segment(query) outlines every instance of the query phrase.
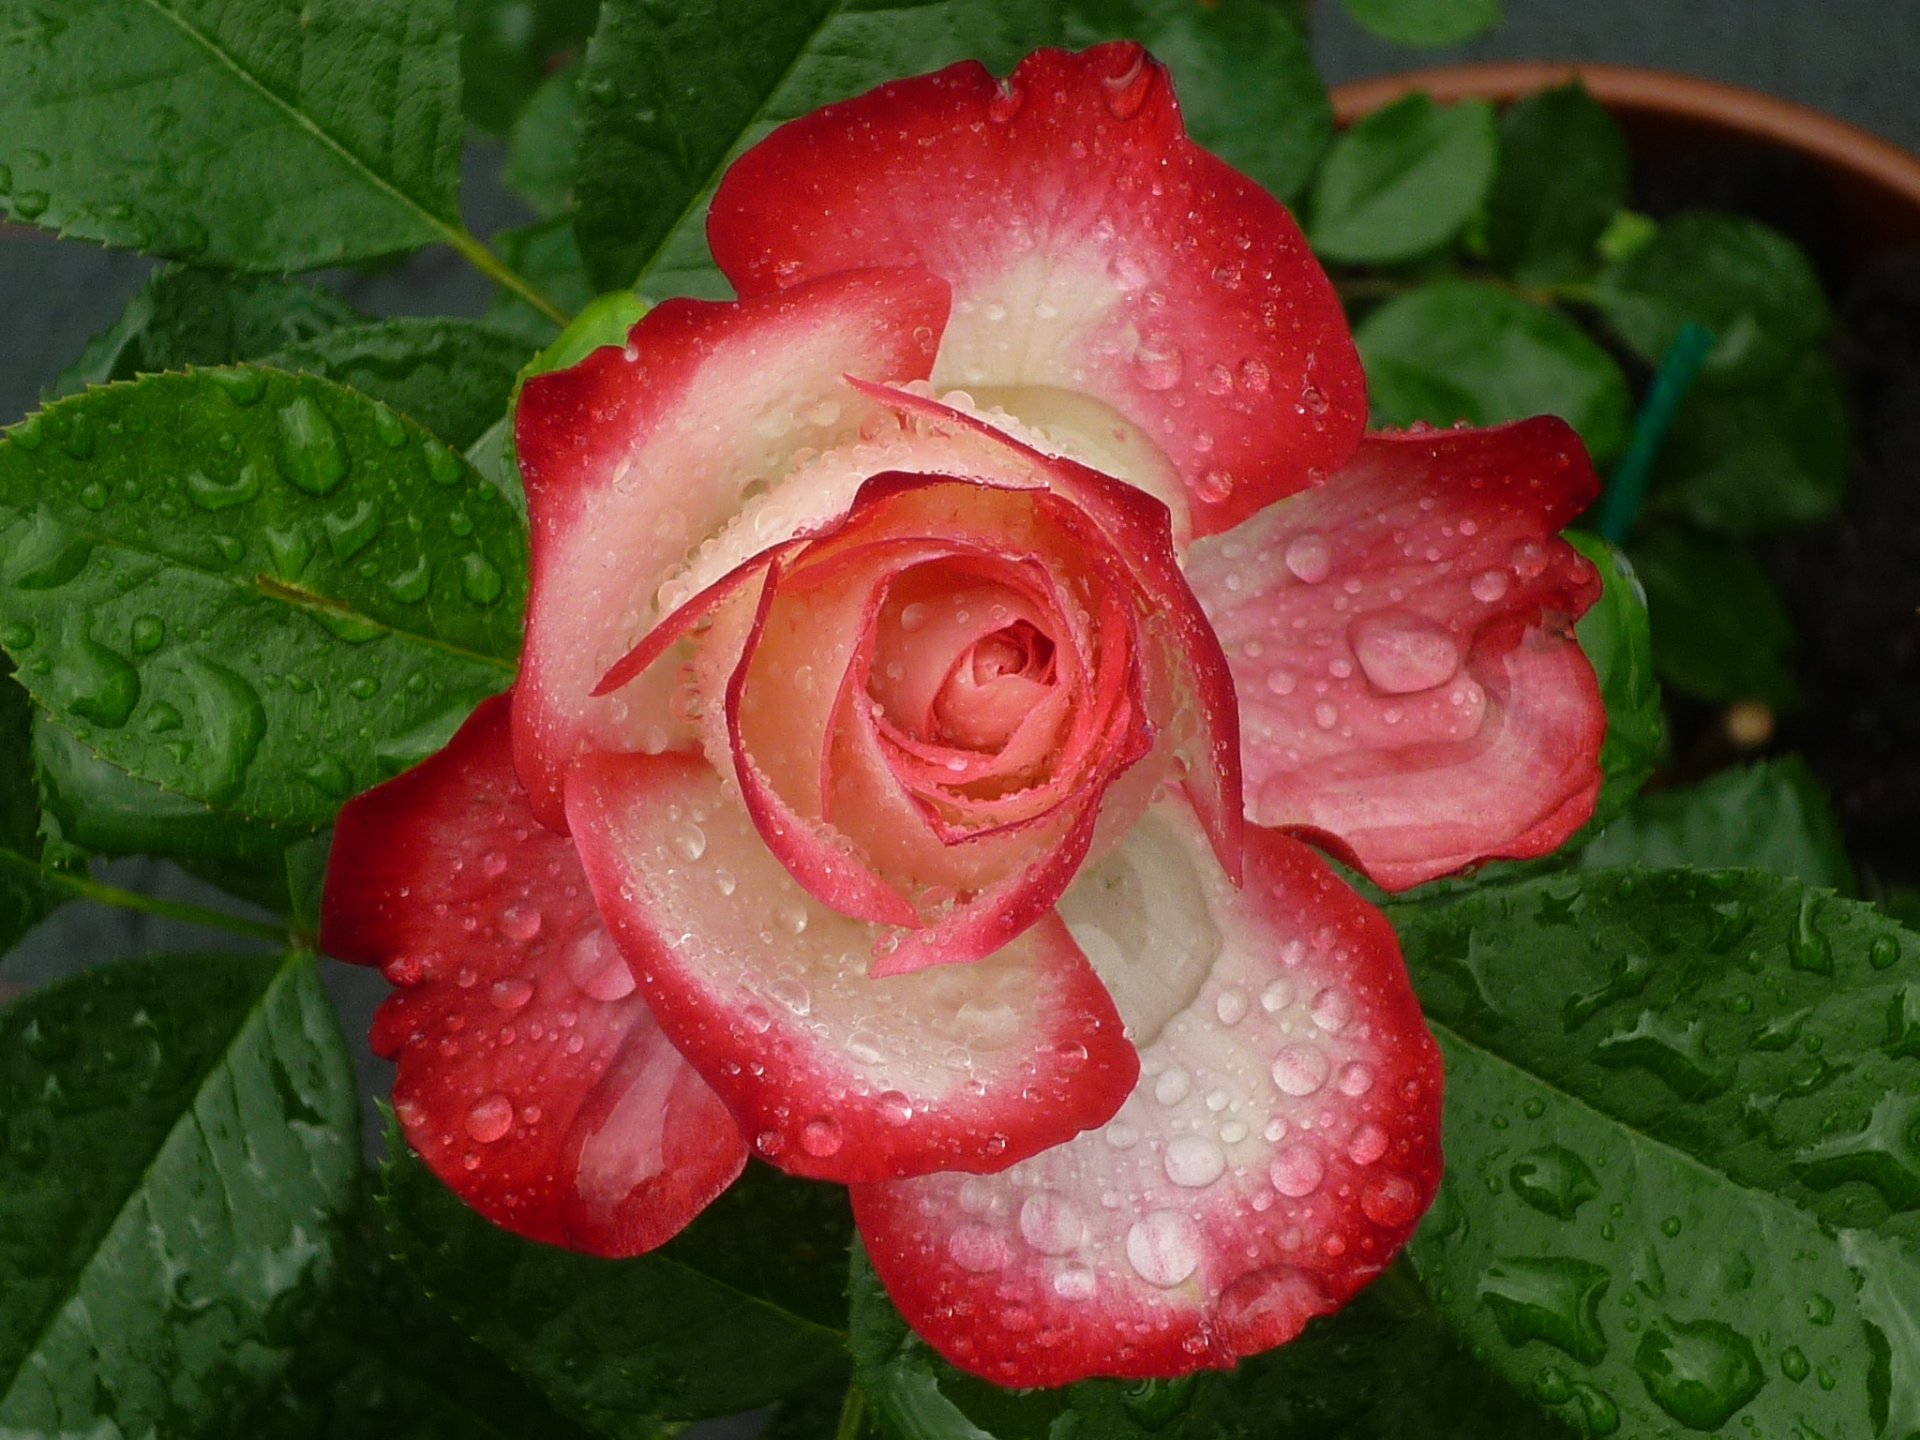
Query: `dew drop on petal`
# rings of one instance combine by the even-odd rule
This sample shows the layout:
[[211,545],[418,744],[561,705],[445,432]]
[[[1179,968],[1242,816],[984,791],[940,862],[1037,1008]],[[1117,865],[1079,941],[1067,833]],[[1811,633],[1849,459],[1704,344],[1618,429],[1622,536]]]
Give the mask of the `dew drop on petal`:
[[1375,1177],[1361,1191],[1361,1210],[1370,1221],[1383,1227],[1394,1228],[1405,1225],[1417,1216],[1419,1208],[1418,1193],[1410,1180],[1396,1173]]
[[991,1273],[1004,1267],[1010,1258],[1008,1243],[1000,1231],[988,1225],[971,1223],[959,1226],[948,1239],[948,1251],[952,1261],[962,1269],[977,1274]]
[[1174,1137],[1167,1145],[1163,1157],[1163,1165],[1168,1179],[1177,1185],[1187,1188],[1203,1188],[1213,1183],[1224,1171],[1226,1162],[1224,1153],[1217,1143],[1203,1135],[1185,1134]]
[[478,1143],[492,1143],[504,1137],[512,1127],[514,1116],[513,1106],[506,1096],[495,1093],[487,1096],[476,1103],[468,1112],[465,1123],[466,1132]]
[[1275,1190],[1289,1198],[1300,1199],[1312,1194],[1319,1188],[1325,1173],[1324,1161],[1318,1151],[1306,1143],[1300,1142],[1288,1146],[1276,1153],[1269,1166],[1269,1178]]
[[1283,562],[1290,573],[1303,583],[1316,584],[1324,581],[1331,572],[1331,548],[1325,536],[1317,532],[1308,531],[1291,538],[1283,552]]
[[1272,1064],[1272,1077],[1277,1087],[1288,1096],[1303,1097],[1315,1093],[1326,1081],[1330,1067],[1326,1057],[1316,1046],[1295,1044],[1283,1048]]
[[1199,1267],[1200,1245],[1191,1221],[1183,1214],[1170,1210],[1159,1210],[1148,1214],[1129,1228],[1125,1244],[1127,1259],[1141,1279],[1156,1287],[1169,1288],[1183,1282]]
[[842,1145],[842,1134],[838,1122],[830,1116],[817,1116],[807,1121],[801,1130],[801,1147],[808,1154],[818,1158],[830,1157],[838,1152]]
[[538,937],[543,925],[543,916],[537,908],[530,906],[511,905],[505,908],[499,916],[499,928],[506,937],[518,943],[527,943]]
[[1509,587],[1509,578],[1505,571],[1498,569],[1488,569],[1474,576],[1470,584],[1470,592],[1476,600],[1490,604],[1497,602],[1505,596]]
[[1052,1190],[1041,1190],[1029,1196],[1022,1204],[1018,1217],[1019,1232],[1028,1245],[1043,1255],[1064,1255],[1078,1249],[1084,1238],[1086,1226],[1079,1210],[1066,1196]]
[[489,999],[496,1008],[506,1011],[520,1010],[532,998],[534,987],[531,981],[520,977],[508,977],[495,982],[489,989]]
[[636,987],[635,978],[611,937],[605,930],[597,927],[582,934],[568,949],[565,960],[568,975],[573,984],[591,999],[603,1002],[612,1002],[626,998]]
[[1092,1299],[1097,1287],[1096,1276],[1091,1267],[1079,1262],[1062,1267],[1053,1277],[1053,1288],[1056,1295],[1065,1300],[1077,1302]]
[[1350,630],[1350,639],[1362,671],[1372,688],[1383,694],[1412,694],[1432,689],[1451,679],[1459,669],[1461,657],[1457,642],[1447,628],[1407,611],[1380,611],[1356,619]]

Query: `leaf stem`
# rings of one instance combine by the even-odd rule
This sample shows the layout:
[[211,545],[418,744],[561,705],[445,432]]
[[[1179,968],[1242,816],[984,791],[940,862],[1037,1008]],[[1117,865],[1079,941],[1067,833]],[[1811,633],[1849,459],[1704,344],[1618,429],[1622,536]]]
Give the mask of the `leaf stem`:
[[864,1392],[856,1379],[850,1379],[845,1393],[834,1440],[857,1440],[864,1433],[867,1407]]
[[[284,945],[289,937],[280,927],[192,904],[154,897],[79,875],[18,861],[32,869],[38,881],[50,889],[63,891],[75,898],[231,932]],[[0,858],[19,861],[15,856],[0,854]]]
[[542,294],[528,281],[491,250],[469,230],[460,226],[447,226],[445,232],[448,244],[477,269],[500,286],[511,291],[545,317],[564,329],[570,322],[571,317]]

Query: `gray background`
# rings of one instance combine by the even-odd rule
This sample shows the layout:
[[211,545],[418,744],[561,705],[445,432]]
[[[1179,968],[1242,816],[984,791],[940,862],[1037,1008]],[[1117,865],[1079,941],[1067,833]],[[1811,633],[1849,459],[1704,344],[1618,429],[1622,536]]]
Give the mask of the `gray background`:
[[[1466,59],[1574,59],[1656,66],[1772,92],[1835,115],[1920,151],[1920,0],[1509,0],[1503,27],[1467,46],[1413,52],[1377,41],[1327,0],[1316,5],[1315,52],[1330,83]],[[41,386],[77,355],[88,337],[112,322],[146,277],[150,261],[55,240],[38,231],[0,225],[0,314],[8,317],[8,335],[0,344],[0,425],[32,409]],[[117,956],[220,945],[221,936],[167,921],[90,906],[69,906],[50,919],[0,968],[0,997],[10,982],[29,984]],[[481,313],[491,288],[452,254],[443,251],[417,257],[381,275],[329,277],[353,303],[372,313]],[[470,223],[482,235],[526,218],[498,183],[499,151],[479,146],[468,156],[465,201]],[[102,876],[120,884],[231,908],[231,902],[158,862],[133,860],[103,867]],[[350,1033],[362,1035],[383,986],[377,976],[342,966],[327,966]],[[385,1090],[381,1066],[363,1054],[370,1090]],[[702,1428],[704,1434],[752,1434],[752,1429]]]

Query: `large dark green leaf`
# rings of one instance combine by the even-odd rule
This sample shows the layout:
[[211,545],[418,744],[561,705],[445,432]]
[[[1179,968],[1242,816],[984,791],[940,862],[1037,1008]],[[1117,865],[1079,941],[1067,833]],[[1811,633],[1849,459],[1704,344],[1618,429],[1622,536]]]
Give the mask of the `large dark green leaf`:
[[1697,387],[1679,409],[1656,470],[1653,504],[1720,533],[1743,536],[1804,524],[1831,514],[1844,498],[1852,455],[1852,438],[1845,390],[1834,363],[1817,350],[1808,350],[1777,374],[1739,387]]
[[1413,1252],[1440,1309],[1487,1362],[1561,1416],[1598,1418],[1591,1434],[1909,1437],[1920,1423],[1920,940],[1866,907],[1763,874],[1612,871],[1530,881],[1394,910],[1410,966],[1448,1062],[1447,1182]]
[[269,0],[9,0],[0,13],[0,135],[5,135],[9,185],[0,200],[13,217],[72,235],[170,257],[263,272],[302,269],[378,256],[458,237],[459,79],[453,0],[328,0],[321,6]]
[[32,711],[27,694],[14,677],[11,664],[0,656],[0,957],[58,902],[41,861],[40,814],[30,754]]
[[1748,550],[1737,544],[1668,524],[1643,528],[1631,542],[1631,555],[1648,597],[1656,664],[1662,678],[1676,690],[1718,704],[1753,698],[1778,708],[1794,703],[1799,695],[1787,663],[1794,643],[1791,618],[1765,570]]
[[1533,283],[1567,279],[1589,270],[1595,262],[1597,241],[1627,200],[1628,162],[1625,138],[1606,110],[1577,82],[1517,102],[1501,119],[1498,168],[1488,202],[1487,247],[1494,266],[1517,279]]
[[[570,213],[499,233],[493,238],[504,261],[568,314],[574,314],[593,299],[595,291],[579,249]],[[509,330],[536,345],[552,340],[559,327],[521,297],[503,289],[486,312],[489,324]]]
[[170,265],[157,270],[111,328],[92,339],[79,359],[60,375],[52,394],[57,397],[76,393],[88,386],[130,379],[137,374],[234,363],[310,342],[339,326],[352,326],[364,319],[345,302],[323,290],[286,280],[226,275]]
[[458,0],[465,107],[468,117],[483,130],[504,135],[533,100],[554,62],[581,49],[594,29],[601,0]]
[[395,1138],[383,1201],[404,1261],[435,1299],[562,1413],[612,1437],[651,1437],[659,1421],[729,1413],[772,1402],[844,1362],[844,1249],[850,1224],[842,1189],[788,1179],[757,1165],[678,1238],[651,1254],[620,1262],[599,1259],[522,1240],[473,1213]]
[[9,1142],[0,1154],[0,1431],[10,1435],[197,1435],[206,1433],[280,1370],[320,1306],[334,1271],[337,1221],[350,1204],[357,1163],[357,1114],[351,1063],[309,956],[233,957],[158,958],[97,970],[25,997],[0,1012],[0,1106]]
[[464,450],[499,416],[530,348],[520,337],[473,321],[450,317],[402,317],[340,328],[259,359],[261,364],[324,377],[357,390],[414,419],[451,446]]
[[1829,329],[1832,317],[1818,279],[1805,255],[1786,237],[1751,219],[1700,211],[1681,215],[1662,226],[1652,241],[1604,271],[1590,297],[1617,333],[1649,363],[1659,363],[1686,323],[1701,324],[1716,338],[1704,369],[1708,378],[1749,381],[1777,372]]
[[477,701],[511,681],[526,587],[525,542],[505,499],[435,439],[374,401],[317,378],[238,369],[150,377],[62,401],[10,430],[0,449],[0,636],[35,699],[90,748],[135,776],[229,812],[309,828],[327,823],[342,800],[435,750]]
[[1659,867],[1753,868],[1850,894],[1856,880],[1831,803],[1803,762],[1791,756],[1721,772],[1691,787],[1648,795],[1578,853],[1577,864],[1588,869],[1637,864]]
[[1337,1315],[1313,1322],[1300,1339],[1242,1363],[1236,1370],[1157,1382],[1090,1381],[1052,1390],[1006,1391],[956,1370],[914,1335],[890,1303],[864,1254],[856,1248],[849,1289],[856,1374],[885,1433],[899,1440],[1060,1440],[1060,1436],[1105,1440],[1484,1440],[1552,1440],[1564,1433],[1457,1348],[1434,1318],[1430,1304],[1404,1266],[1391,1271]]
[[221,1434],[235,1440],[363,1440],[384,1434],[398,1440],[585,1440],[587,1432],[556,1415],[542,1398],[460,1329],[387,1254],[389,1237],[370,1194],[363,1199],[345,1238],[339,1279],[329,1303],[278,1382],[252,1407],[235,1413]]
[[1386,40],[1409,46],[1443,46],[1461,43],[1499,24],[1502,12],[1501,0],[1342,0],[1343,6],[1356,21]]
[[1357,328],[1356,339],[1369,379],[1374,421],[1387,426],[1423,421],[1445,425],[1464,419],[1486,426],[1541,413],[1558,414],[1573,426],[1602,465],[1624,447],[1630,426],[1631,398],[1623,372],[1598,344],[1561,316],[1497,286],[1460,280],[1444,280],[1424,285],[1377,308]]
[[1265,0],[1220,0],[1206,5],[1187,0],[1067,0],[1064,40],[1076,48],[1115,38],[1136,38],[1171,69],[1191,137],[1282,199],[1290,200],[1302,190],[1334,134],[1331,104],[1300,27]]
[[740,0],[727,6],[687,5],[671,0],[604,0],[601,21],[588,53],[580,164],[575,187],[580,245],[598,289],[633,286],[654,297],[684,294],[724,296],[727,288],[707,256],[704,234],[706,204],[727,162],[778,124],[891,79],[973,57],[1003,72],[1036,45],[1057,38],[1051,7],[1036,7],[1027,0]]
[[1603,785],[1590,826],[1603,826],[1632,802],[1651,774],[1665,740],[1665,726],[1654,662],[1646,596],[1632,567],[1622,552],[1597,537],[1573,531],[1567,537],[1599,570],[1603,587],[1601,599],[1575,626],[1579,644],[1596,671],[1607,711],[1607,730],[1601,754]]
[[1438,107],[1426,94],[1416,93],[1363,119],[1336,140],[1326,156],[1311,191],[1309,236],[1315,250],[1335,261],[1375,264],[1401,262],[1432,252],[1458,236],[1482,204],[1494,176],[1497,157],[1496,125],[1491,107],[1478,101]]
[[547,78],[535,92],[512,128],[503,179],[544,217],[553,217],[570,209],[580,121],[580,85],[584,62],[576,62]]

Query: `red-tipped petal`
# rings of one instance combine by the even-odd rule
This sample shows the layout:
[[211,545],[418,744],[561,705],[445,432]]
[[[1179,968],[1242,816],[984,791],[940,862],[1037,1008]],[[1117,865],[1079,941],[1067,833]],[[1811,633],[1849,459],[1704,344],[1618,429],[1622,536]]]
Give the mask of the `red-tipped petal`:
[[[1313,483],[1349,456],[1365,422],[1364,382],[1337,297],[1280,203],[1187,138],[1165,69],[1136,45],[1121,42],[1076,53],[1037,51],[1003,82],[975,62],[889,85],[784,125],[738,161],[723,180],[710,213],[709,236],[717,261],[742,295],[760,295],[849,267],[921,263],[953,284],[955,304],[934,377],[1023,414],[1065,418],[1060,396],[1091,398],[1090,413],[1139,427],[1176,467],[1191,502],[1194,534],[1214,533]],[[1093,436],[1097,427],[1084,414],[1073,422]]]
[[1002,1386],[1056,1385],[1092,1376],[1163,1377],[1223,1366],[1292,1338],[1312,1316],[1334,1310],[1382,1269],[1410,1235],[1439,1182],[1441,1068],[1385,917],[1354,895],[1306,846],[1270,830],[1249,830],[1245,889],[1228,884],[1190,813],[1160,806],[1119,849],[1078,882],[1061,911],[1112,989],[1142,1048],[1142,1077],[1134,1093],[1109,1124],[995,1177],[936,1175],[853,1188],[855,1215],[874,1266],[910,1323],[951,1361]]
[[394,1107],[409,1141],[436,1174],[488,1219],[529,1238],[608,1256],[636,1255],[670,1239],[731,1182],[745,1164],[746,1145],[728,1110],[661,1032],[598,915],[571,843],[536,824],[513,770],[506,696],[486,701],[444,750],[412,771],[348,804],[338,820],[325,896],[322,946],[341,959],[380,966],[400,988],[383,1003],[374,1025],[374,1049],[399,1064]]
[[662,1025],[731,1106],[764,1158],[794,1173],[846,1181],[886,1178],[938,1169],[997,1170],[1106,1120],[1133,1085],[1138,1063],[1105,990],[1062,924],[1045,919],[1004,950],[969,967],[946,966],[880,981],[868,977],[873,930],[816,902],[783,869],[709,766],[695,757],[592,754],[568,778],[569,815],[595,892]]
[[1598,791],[1606,710],[1571,625],[1599,596],[1595,569],[1554,533],[1593,500],[1598,483],[1579,439],[1558,419],[1540,418],[1490,430],[1370,436],[1349,466],[1318,490],[1273,507],[1239,528],[1192,548],[1187,573],[1225,648],[1239,694],[1249,817],[1257,824],[1287,827],[1324,844],[1388,888],[1405,888],[1488,858],[1528,858],[1552,850],[1587,819]]
[[641,677],[624,695],[592,698],[603,677],[662,617],[655,599],[669,571],[740,512],[750,486],[781,481],[802,449],[825,450],[853,441],[877,407],[846,383],[847,374],[894,381],[925,378],[947,313],[948,287],[922,269],[891,269],[828,276],[782,294],[730,305],[677,299],[656,307],[633,328],[626,346],[601,348],[575,367],[529,380],[516,413],[516,443],[531,519],[532,578],[527,641],[514,715],[515,757],[539,818],[556,829],[565,826],[561,788],[566,767],[583,748],[654,748],[688,739],[669,714],[670,672]]

